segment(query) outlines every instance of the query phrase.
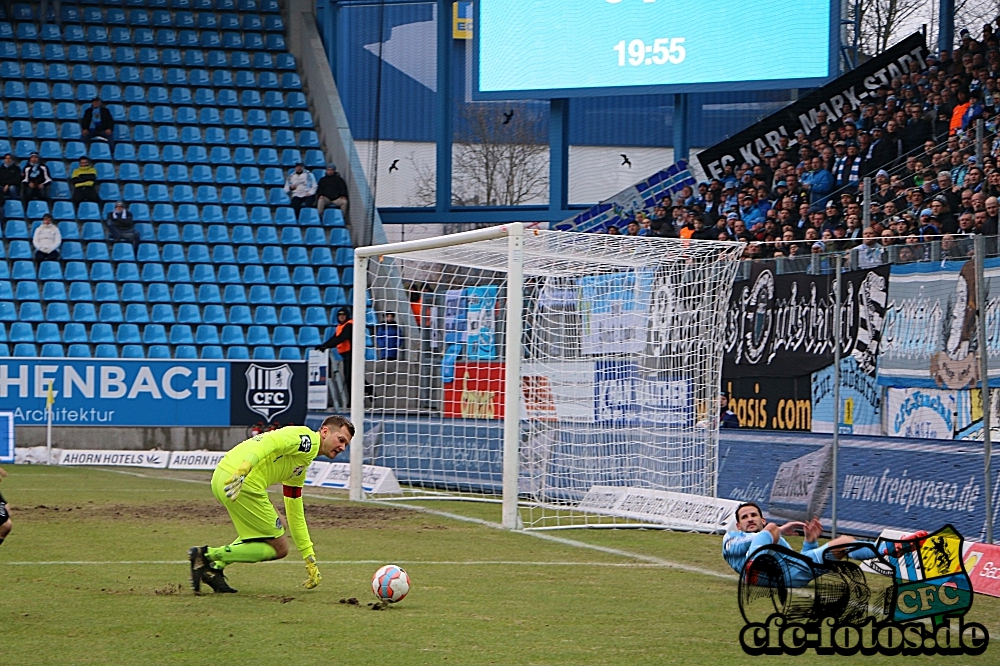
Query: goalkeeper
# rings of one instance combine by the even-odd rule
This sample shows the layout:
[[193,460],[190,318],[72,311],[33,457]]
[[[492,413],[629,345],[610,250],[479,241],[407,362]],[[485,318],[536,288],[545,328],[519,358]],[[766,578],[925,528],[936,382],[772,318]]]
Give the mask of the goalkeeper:
[[267,494],[267,487],[282,482],[286,517],[293,541],[304,559],[308,575],[305,587],[311,589],[318,585],[321,578],[304,516],[302,490],[308,466],[320,454],[331,458],[346,449],[356,430],[349,420],[340,416],[331,416],[324,420],[318,432],[303,426],[290,426],[258,435],[237,445],[219,463],[212,477],[213,494],[227,508],[238,535],[237,540],[224,547],[192,547],[189,551],[192,589],[197,593],[203,581],[216,592],[233,593],[237,591],[228,585],[222,570],[228,565],[236,562],[251,563],[285,558],[289,551],[281,521]]

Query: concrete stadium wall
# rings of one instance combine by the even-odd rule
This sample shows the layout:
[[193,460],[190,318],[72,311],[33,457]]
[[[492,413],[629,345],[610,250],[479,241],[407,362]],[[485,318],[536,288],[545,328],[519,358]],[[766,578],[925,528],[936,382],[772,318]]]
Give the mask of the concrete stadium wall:
[[[227,450],[246,439],[246,427],[203,427],[199,428],[171,427],[126,428],[106,427],[63,427],[53,426],[53,448],[80,449],[145,450],[156,449],[174,451],[212,450],[216,451]],[[16,447],[46,446],[46,427],[20,426],[15,429]]]

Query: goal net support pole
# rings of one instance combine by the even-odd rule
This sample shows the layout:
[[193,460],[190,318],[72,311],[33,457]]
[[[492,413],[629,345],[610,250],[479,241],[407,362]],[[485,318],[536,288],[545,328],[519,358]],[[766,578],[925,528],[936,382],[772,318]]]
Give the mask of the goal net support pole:
[[507,310],[506,325],[505,374],[504,382],[506,411],[504,420],[502,525],[508,529],[518,529],[518,519],[520,424],[519,414],[521,374],[523,290],[523,243],[524,229],[521,223],[509,224],[508,239]]

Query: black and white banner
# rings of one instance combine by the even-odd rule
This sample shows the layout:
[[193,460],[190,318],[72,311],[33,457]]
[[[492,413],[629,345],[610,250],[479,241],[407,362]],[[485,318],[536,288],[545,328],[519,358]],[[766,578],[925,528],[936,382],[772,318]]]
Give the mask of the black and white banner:
[[[734,283],[727,316],[723,376],[728,379],[747,377],[800,377],[819,370],[833,363],[833,333],[835,302],[833,274],[820,275],[798,274],[778,275],[772,262],[755,263],[749,280]],[[853,356],[864,373],[874,377],[887,302],[889,265],[874,269],[843,273],[841,354]]]
[[921,72],[927,69],[926,59],[928,52],[923,35],[917,32],[881,54],[735,135],[699,153],[697,157],[706,175],[713,179],[721,177],[726,165],[738,166],[746,162],[752,166],[761,162],[763,153],[768,147],[777,152],[780,136],[786,136],[794,146],[796,131],[801,129],[808,134],[817,124],[818,111],[826,111],[830,121],[839,120],[844,114],[860,107],[881,86],[889,84],[892,79],[908,72],[910,63],[914,61]]

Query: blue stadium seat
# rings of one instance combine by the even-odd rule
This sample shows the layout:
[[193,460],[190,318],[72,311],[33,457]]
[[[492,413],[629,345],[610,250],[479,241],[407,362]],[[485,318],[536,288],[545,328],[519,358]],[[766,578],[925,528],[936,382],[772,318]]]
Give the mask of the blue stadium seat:
[[64,326],[63,335],[63,342],[70,344],[85,343],[89,340],[86,327],[80,323],[68,323]]
[[73,321],[79,323],[92,323],[97,321],[97,317],[96,310],[93,303],[84,302],[74,304],[73,313]]
[[293,226],[287,226],[282,228],[281,237],[281,245],[303,245],[303,240],[300,228]]
[[281,325],[274,327],[272,339],[274,346],[281,346],[296,345],[294,329],[290,326]]
[[[230,239],[228,228],[224,225],[218,224],[213,224],[208,227],[207,232],[207,243],[219,246],[213,250],[213,256],[219,247],[229,247]],[[231,262],[216,261],[215,263],[235,263],[235,259]],[[230,246],[230,252],[232,251]]]
[[67,357],[72,358],[91,358],[91,350],[90,345],[86,344],[76,343],[68,346],[67,353]]
[[[24,260],[20,261],[15,261],[10,276],[14,280],[36,280],[37,278],[35,267],[32,261]],[[259,269],[261,267],[255,267]]]
[[267,265],[284,264],[286,263],[283,251],[280,247],[272,246],[265,246],[261,252],[261,263]]
[[93,301],[93,294],[91,286],[89,282],[79,281],[70,282],[69,296],[69,300],[76,302],[87,301]]
[[117,346],[113,344],[99,344],[95,346],[94,353],[94,358],[119,358],[119,352]]
[[247,187],[245,192],[246,204],[253,206],[266,206],[267,202],[266,193],[264,189],[265,188],[253,186],[254,187]]
[[309,262],[308,256],[306,248],[299,246],[293,246],[288,248],[286,255],[286,262],[290,265],[301,267],[312,268],[307,265]]
[[119,282],[137,282],[140,278],[139,270],[137,264],[128,262],[124,262],[117,265],[115,279]]
[[17,314],[13,302],[0,302],[0,321],[6,322],[17,321]]
[[152,162],[158,162],[160,159],[160,154],[159,147],[145,142],[144,144],[140,145],[139,150],[138,160],[145,163]]
[[211,167],[204,165],[197,165],[192,167],[191,172],[191,181],[195,183],[211,183],[215,182],[212,172]]
[[226,310],[221,304],[209,304],[204,306],[203,317],[204,323],[209,324],[222,325],[227,323]]
[[[243,274],[243,283],[246,285],[266,284],[267,283],[263,269],[263,267],[259,265],[248,265],[244,267]],[[33,273],[34,267],[27,261]]]
[[15,300],[20,301],[37,301],[41,298],[37,282],[33,281],[22,281],[17,283],[15,294]]
[[166,278],[162,264],[156,263],[144,263],[141,276],[141,280],[145,283],[161,283],[166,281]]
[[340,274],[336,268],[327,266],[321,266],[319,269],[316,280],[317,284],[321,286],[341,286]]
[[141,359],[146,357],[143,346],[138,344],[127,344],[122,346],[120,358],[129,359]]
[[218,345],[221,343],[217,326],[209,324],[201,324],[196,328],[195,343],[201,345]]
[[174,358],[181,359],[197,359],[197,348],[192,345],[179,345],[175,347]]
[[169,264],[167,272],[167,282],[172,283],[191,282],[190,270],[186,264],[180,263],[175,264]]
[[249,299],[249,303],[253,305],[270,305],[274,303],[270,288],[264,285],[254,285],[250,287]]
[[306,311],[305,324],[309,326],[327,327],[330,323],[326,308],[313,306],[314,307],[308,307]]
[[184,303],[192,304],[196,302],[196,297],[192,284],[175,284],[172,293],[172,301],[179,304]]
[[263,326],[277,326],[278,322],[278,314],[273,305],[258,305],[254,313],[254,323]]
[[[252,245],[254,241],[252,229],[249,226],[242,225],[233,227],[232,236],[232,241],[234,245]],[[253,261],[244,258],[244,251],[241,247],[238,251],[238,263],[259,263],[259,259]],[[253,256],[256,256],[256,248],[253,248]]]
[[192,264],[207,264],[210,260],[210,254],[207,245],[201,244],[191,244],[188,249],[187,261]]
[[247,343],[251,345],[270,345],[271,341],[270,332],[266,326],[252,325],[247,328],[246,335]]
[[184,324],[198,324],[202,322],[202,317],[198,305],[191,303],[180,304],[177,310],[177,322]]
[[[161,261],[159,249],[159,246],[154,243],[146,243],[144,242],[139,245],[137,257],[137,261],[144,264],[149,263],[158,263]],[[163,281],[161,280],[151,280],[154,281]]]
[[227,325],[222,327],[221,336],[221,344],[228,346],[235,345],[246,345],[246,340],[242,326],[234,325]]
[[[345,226],[342,212],[337,208],[333,208],[331,207],[324,211],[322,221],[324,226],[333,227],[343,227]],[[333,244],[333,235],[336,230],[331,231],[331,244]]]
[[285,226],[296,225],[298,224],[296,219],[294,210],[289,207],[280,207],[275,212],[275,222],[276,226]]
[[288,305],[281,308],[279,321],[282,325],[291,326],[302,326],[304,322],[301,309],[298,306]]
[[318,287],[314,286],[302,286],[299,291],[299,304],[305,306],[322,305],[323,301]]
[[110,261],[110,255],[107,244],[103,242],[90,242],[86,248],[86,260],[92,262],[98,262],[96,261],[106,262]]
[[125,321],[134,324],[144,324],[149,323],[150,320],[148,311],[146,305],[143,303],[132,303],[127,305],[125,313]]
[[90,342],[96,344],[106,344],[114,342],[114,332],[109,323],[104,322],[100,323],[96,323],[91,327],[90,336]]
[[175,323],[176,320],[174,307],[165,303],[158,303],[153,306],[151,318],[151,321],[156,324],[160,324]]
[[173,190],[172,199],[174,203],[192,203],[195,201],[194,192],[190,185],[176,185]]
[[246,124],[251,127],[259,127],[263,128],[268,126],[268,121],[266,112],[262,109],[256,108],[258,109],[250,109],[247,111]]
[[215,224],[223,222],[225,218],[223,214],[221,206],[213,204],[208,205],[203,205],[201,213],[202,222],[206,224]]
[[8,257],[15,260],[19,259],[23,260],[32,259],[34,254],[28,241],[11,241],[8,247]]
[[191,326],[184,324],[175,324],[171,326],[169,340],[171,345],[192,345],[194,342]]
[[317,283],[311,266],[296,266],[294,270],[292,281],[294,285],[313,285]]
[[8,340],[15,343],[20,342],[35,342],[35,334],[32,324],[24,322],[18,322],[11,325]]
[[136,345],[141,343],[141,337],[139,327],[133,323],[124,323],[118,326],[116,338],[118,344],[123,344]]
[[135,282],[128,282],[122,285],[121,296],[122,303],[145,303],[145,294],[142,285]]
[[329,247],[316,247],[311,250],[310,263],[317,266],[328,266],[333,264],[333,257]]
[[142,342],[148,345],[154,344],[158,345],[167,344],[168,340],[165,327],[161,324],[155,323],[147,324],[143,329]]
[[[262,226],[257,229],[257,245],[278,245],[278,235],[273,226]],[[270,209],[264,208],[255,208],[254,210],[266,211],[270,214]]]
[[[95,301],[100,303],[113,302],[118,302],[120,298],[117,285],[109,281],[105,281],[96,283],[95,294]],[[112,275],[107,275],[107,279],[111,279]]]
[[36,345],[32,343],[19,343],[14,345],[13,356],[16,357],[22,357],[33,358],[38,356],[38,353]]

